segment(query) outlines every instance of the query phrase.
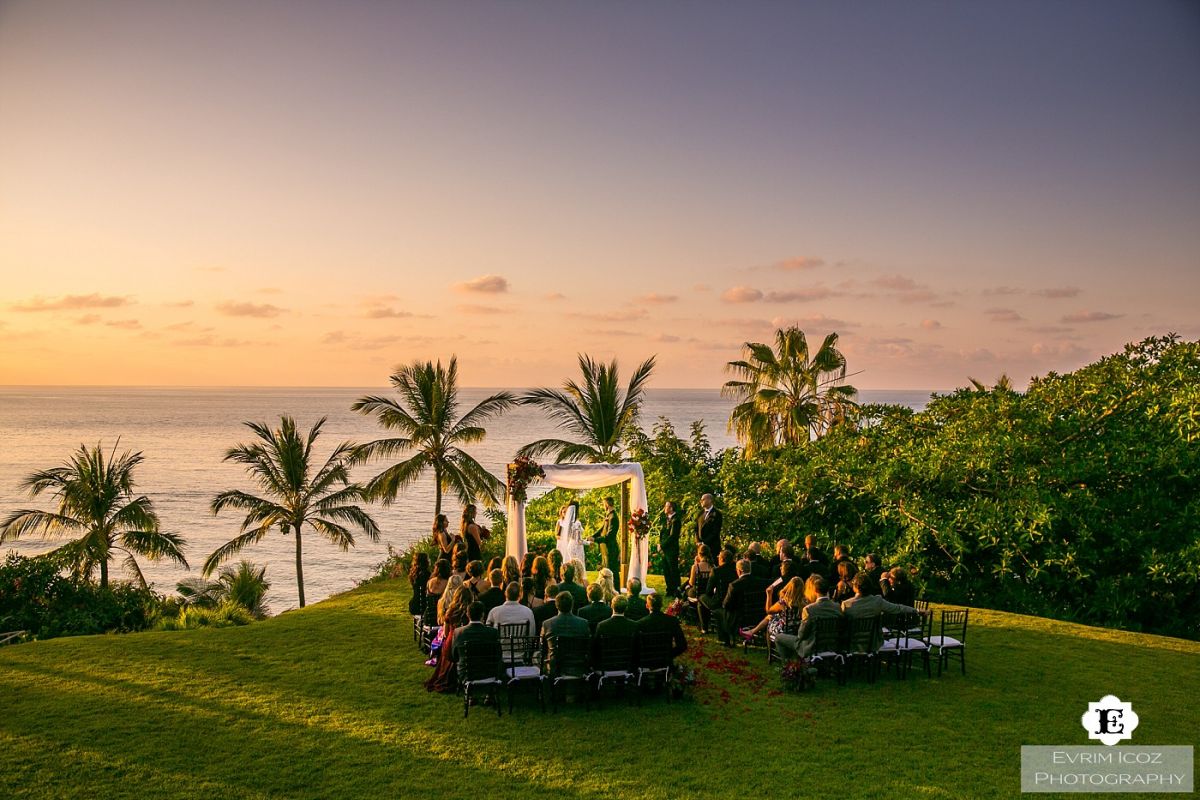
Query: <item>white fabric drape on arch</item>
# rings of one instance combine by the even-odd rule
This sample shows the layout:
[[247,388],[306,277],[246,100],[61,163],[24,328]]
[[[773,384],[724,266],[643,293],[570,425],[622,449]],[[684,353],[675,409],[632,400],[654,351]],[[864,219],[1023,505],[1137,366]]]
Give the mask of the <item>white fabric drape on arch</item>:
[[[627,480],[631,482],[630,503],[630,512],[640,508],[649,512],[644,473],[640,464],[633,462],[615,464],[541,464],[545,476],[542,481],[557,487],[576,489],[590,489],[615,485]],[[510,494],[507,500],[508,529],[506,540],[506,554],[515,556],[520,562],[527,551],[524,503],[516,503]],[[648,539],[637,540],[631,533],[630,538],[631,550],[628,571],[629,577],[637,577],[644,585],[648,567]]]

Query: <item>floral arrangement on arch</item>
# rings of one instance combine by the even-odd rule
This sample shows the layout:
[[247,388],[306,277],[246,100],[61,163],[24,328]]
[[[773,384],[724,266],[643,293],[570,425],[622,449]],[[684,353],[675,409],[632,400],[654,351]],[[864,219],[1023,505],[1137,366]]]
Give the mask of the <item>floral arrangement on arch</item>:
[[510,497],[517,503],[524,503],[527,498],[527,486],[536,478],[545,478],[544,468],[530,458],[523,456],[518,456],[513,462],[508,465],[507,474],[507,486]]
[[639,508],[633,511],[628,522],[628,531],[638,540],[644,540],[648,535],[650,528],[650,521],[646,510]]
[[815,685],[816,669],[807,658],[796,658],[785,662],[780,675],[784,688],[794,691],[802,691]]

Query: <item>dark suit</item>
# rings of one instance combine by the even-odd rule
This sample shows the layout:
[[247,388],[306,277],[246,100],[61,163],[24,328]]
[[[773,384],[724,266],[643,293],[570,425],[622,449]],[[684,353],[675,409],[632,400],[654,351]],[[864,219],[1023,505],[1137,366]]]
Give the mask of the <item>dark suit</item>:
[[542,637],[546,639],[552,636],[577,636],[588,638],[591,634],[591,630],[587,621],[571,613],[560,613],[544,622],[541,629]]
[[620,560],[619,541],[618,537],[620,521],[619,515],[616,509],[608,509],[606,513],[601,527],[597,532],[594,538],[601,547],[602,560],[613,573],[615,579],[620,581]]
[[558,593],[567,592],[573,597],[573,609],[577,611],[587,604],[587,596],[586,589],[573,581],[569,582],[563,581],[557,584]]
[[751,563],[751,572],[756,576],[769,582],[779,577],[778,566],[772,571],[768,562],[762,555],[753,555],[748,558]]
[[640,595],[638,596],[631,596],[627,599],[630,601],[625,615],[631,620],[637,621],[647,616],[649,612],[646,606],[646,595]]
[[713,558],[717,558],[721,548],[722,514],[715,506],[706,512],[702,509],[697,519],[697,543],[708,544]]
[[629,640],[629,646],[632,653],[634,637],[638,629],[637,623],[623,615],[613,614],[609,618],[598,623],[593,640],[593,663],[599,663],[600,655],[601,637],[617,637]]
[[671,654],[672,660],[687,651],[687,642],[679,620],[675,617],[667,615],[661,612],[652,612],[644,618],[637,622],[637,630],[639,634],[667,633],[671,639]]
[[505,602],[505,596],[503,591],[498,587],[494,586],[478,595],[478,601],[484,604],[485,608],[485,612],[484,616],[486,620],[487,613]]
[[741,576],[729,585],[721,608],[715,615],[719,637],[722,642],[728,644],[748,605],[756,605],[764,614],[766,581],[751,574]]
[[711,624],[711,617],[713,612],[720,609],[729,585],[737,578],[735,564],[731,562],[718,566],[712,570],[706,587],[701,587],[702,591],[697,606],[700,627],[702,631],[708,630]]
[[678,597],[680,584],[679,559],[679,553],[682,517],[677,511],[669,517],[664,513],[660,515],[658,528],[659,532],[659,544],[663,559],[663,572],[667,594]]
[[458,628],[454,633],[451,653],[453,660],[457,662],[460,658],[462,650],[470,641],[495,641],[499,646],[500,635],[498,630],[490,627],[479,621]]
[[554,602],[547,602],[542,605],[532,609],[534,616],[536,628],[540,632],[544,623],[548,620],[552,618],[558,613]]
[[593,634],[594,634],[599,623],[607,619],[612,616],[612,611],[610,606],[602,602],[586,604],[575,613],[580,617],[587,621]]

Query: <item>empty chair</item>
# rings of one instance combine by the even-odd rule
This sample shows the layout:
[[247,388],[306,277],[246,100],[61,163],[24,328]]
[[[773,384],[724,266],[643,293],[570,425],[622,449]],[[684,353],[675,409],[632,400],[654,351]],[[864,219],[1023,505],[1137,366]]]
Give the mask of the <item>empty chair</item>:
[[544,712],[545,708],[544,686],[545,678],[538,656],[538,638],[527,635],[527,625],[522,623],[500,626],[501,638],[503,679],[507,690],[509,711],[512,713],[515,692],[522,686],[530,686],[536,689],[539,702]]
[[930,648],[936,651],[938,666],[938,676],[940,677],[944,666],[948,666],[948,658],[952,655],[960,659],[961,671],[965,676],[965,643],[969,609],[952,609],[941,611],[940,633],[936,635],[930,635],[927,641]]
[[897,665],[897,678],[906,677],[915,654],[921,654],[927,676],[930,672],[930,649],[925,637],[926,632],[922,626],[927,617],[919,614],[904,613],[900,614],[885,614],[883,626],[891,631],[891,635],[887,637],[877,651],[877,656]]

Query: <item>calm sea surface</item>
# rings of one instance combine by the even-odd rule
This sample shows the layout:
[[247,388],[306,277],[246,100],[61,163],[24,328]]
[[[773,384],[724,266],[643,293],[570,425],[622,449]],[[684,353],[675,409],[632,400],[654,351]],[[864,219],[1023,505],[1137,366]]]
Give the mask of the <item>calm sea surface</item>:
[[[371,419],[349,411],[351,403],[360,396],[385,390],[342,388],[120,388],[0,387],[0,516],[30,506],[50,508],[44,501],[30,501],[18,485],[33,470],[57,466],[81,444],[101,442],[109,449],[120,436],[120,448],[144,452],[145,461],[136,476],[138,488],[154,500],[164,529],[186,536],[188,560],[195,575],[208,554],[237,534],[240,518],[232,511],[215,518],[208,510],[212,495],[227,488],[256,489],[239,466],[222,462],[225,449],[252,438],[243,421],[276,422],[281,414],[293,415],[304,429],[323,416],[329,417],[316,449],[322,460],[338,441],[363,442],[386,435]],[[342,552],[310,531],[305,534],[305,598],[311,603],[352,587],[386,557],[388,543],[399,548],[428,533],[433,507],[432,476],[417,483],[392,506],[370,509],[383,532],[377,545],[364,539],[351,552]],[[645,428],[661,415],[672,421],[683,436],[692,420],[703,420],[715,450],[734,444],[725,427],[731,404],[714,390],[651,390],[642,415]],[[505,466],[521,444],[555,434],[555,429],[537,410],[518,408],[488,425],[489,437],[470,451],[488,469],[502,478]],[[278,612],[296,605],[293,538],[273,534],[243,553],[245,558],[268,566],[271,610]],[[898,403],[922,409],[930,394],[924,391],[863,391],[860,401]],[[188,573],[180,568],[139,560],[148,580],[167,593]],[[56,542],[29,538],[2,547],[28,555],[57,547]],[[471,389],[460,392],[462,412],[495,390]],[[366,479],[381,467],[367,464],[354,477]],[[454,520],[459,510],[451,500],[446,511]]]

